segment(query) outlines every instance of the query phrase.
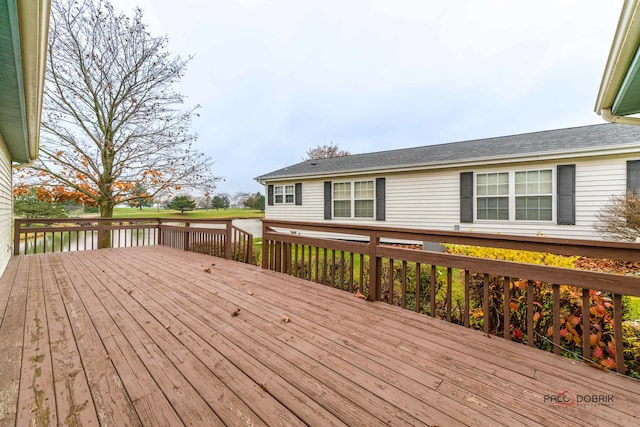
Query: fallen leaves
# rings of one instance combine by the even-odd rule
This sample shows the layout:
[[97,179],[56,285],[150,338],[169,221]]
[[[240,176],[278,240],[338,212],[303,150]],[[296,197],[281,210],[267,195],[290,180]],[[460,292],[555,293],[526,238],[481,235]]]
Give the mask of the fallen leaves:
[[129,289],[125,292],[128,292],[126,293],[130,295],[131,293],[132,295],[133,289]]
[[211,273],[211,268],[207,268],[203,269],[203,271],[207,273]]
[[366,299],[366,296],[359,291],[357,291],[354,295],[354,297],[362,299]]
[[233,317],[238,316],[241,310],[240,308],[236,308],[236,310],[231,313],[232,318]]
[[248,290],[247,293],[248,295],[253,296],[254,292],[252,290]]
[[290,318],[285,314],[284,313],[281,317],[281,319],[284,323],[288,323],[290,322]]
[[168,329],[167,330],[171,328],[171,325],[170,324],[166,324],[164,327],[166,328],[164,329]]

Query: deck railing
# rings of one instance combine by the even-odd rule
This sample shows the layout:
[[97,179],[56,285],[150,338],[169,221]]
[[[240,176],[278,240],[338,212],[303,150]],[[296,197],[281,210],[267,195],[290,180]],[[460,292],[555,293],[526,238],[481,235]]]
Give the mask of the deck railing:
[[14,231],[14,255],[55,252],[101,249],[103,240],[101,237],[105,231],[109,233],[111,248],[157,245],[168,246],[183,250],[198,252],[243,262],[252,262],[253,235],[232,225],[232,219],[196,219],[164,218],[80,218],[40,219],[16,219]]
[[[476,233],[454,232],[269,220],[263,220],[262,267],[346,290],[373,301],[382,301],[453,322],[528,345],[551,350],[557,354],[566,353],[567,333],[578,334],[574,340],[586,361],[601,363],[622,373],[626,371],[624,355],[622,305],[622,296],[640,296],[640,276],[622,275],[472,257],[434,251],[418,250],[389,242],[427,242],[457,244],[629,261],[640,261],[640,244]],[[604,344],[611,355],[607,363],[602,362]],[[551,324],[542,324],[541,315],[546,314]],[[454,287],[458,288],[459,301],[453,299]],[[573,299],[567,296],[569,291],[573,292]]]

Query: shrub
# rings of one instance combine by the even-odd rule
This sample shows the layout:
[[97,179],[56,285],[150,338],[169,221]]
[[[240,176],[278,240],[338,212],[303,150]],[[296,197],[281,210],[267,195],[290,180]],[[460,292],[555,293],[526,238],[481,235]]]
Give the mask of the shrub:
[[635,241],[640,235],[640,195],[635,195],[631,192],[626,192],[628,193],[611,196],[607,204],[602,207],[596,215],[598,222],[593,226],[597,231],[605,236],[614,240],[627,241]]
[[[587,314],[590,319],[590,342],[592,349],[592,359],[608,368],[615,369],[615,347],[613,339],[613,308],[610,295],[590,289],[590,304],[588,312],[584,311],[582,305],[582,289],[574,286],[560,286],[560,327],[561,345],[565,354],[582,355],[582,317]],[[485,313],[485,321],[490,322],[490,331],[495,334],[503,334],[504,295],[503,286],[510,286],[510,299],[509,335],[515,341],[527,341],[526,332],[527,306],[526,302],[527,280],[516,278],[507,279],[490,275],[489,280],[490,299],[489,313]],[[578,257],[567,257],[545,253],[493,248],[483,248],[461,245],[446,245],[449,253],[566,268],[573,268]],[[535,346],[550,351],[553,345],[550,339],[553,334],[553,287],[549,283],[533,282],[534,300],[534,319]],[[482,309],[483,290],[484,284],[483,275],[474,273],[471,288],[471,298],[472,310]]]

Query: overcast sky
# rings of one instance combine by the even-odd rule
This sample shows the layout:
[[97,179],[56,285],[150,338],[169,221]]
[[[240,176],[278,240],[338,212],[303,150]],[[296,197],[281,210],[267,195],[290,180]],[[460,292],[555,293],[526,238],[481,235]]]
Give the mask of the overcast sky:
[[136,4],[143,9],[152,35],[169,35],[169,51],[180,56],[196,55],[178,88],[187,98],[187,104],[203,106],[192,125],[199,138],[197,146],[215,161],[214,173],[225,178],[216,191],[231,194],[240,191],[265,191],[253,177],[300,162],[309,148],[332,142],[353,154],[601,123],[605,122],[593,112],[596,97],[623,0],[546,0],[530,1],[484,0],[452,1],[403,0],[111,0],[116,9],[129,13]]

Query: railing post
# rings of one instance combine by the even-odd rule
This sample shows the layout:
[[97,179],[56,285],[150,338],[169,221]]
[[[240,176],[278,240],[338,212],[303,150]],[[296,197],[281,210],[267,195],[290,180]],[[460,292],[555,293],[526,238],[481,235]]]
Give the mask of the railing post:
[[245,262],[249,264],[252,264],[253,260],[253,236],[254,235],[250,234],[246,236],[248,244],[247,251],[247,258]]
[[268,261],[269,253],[268,249],[269,243],[267,239],[266,238],[266,233],[268,228],[266,225],[264,220],[262,220],[262,269],[268,269],[269,267]]
[[97,246],[99,250],[100,249],[102,248],[102,244],[103,226],[103,220],[100,218],[97,219],[98,240]]
[[369,301],[378,301],[380,298],[380,289],[381,263],[377,256],[377,248],[380,242],[380,239],[377,232],[373,231],[370,233],[369,248]]
[[162,224],[162,221],[159,217],[157,220],[156,218],[157,223],[158,237],[158,244],[159,246],[163,246],[164,242],[163,241]]
[[[20,238],[22,226],[22,221],[19,219],[15,219],[14,224],[14,232],[13,255],[19,255],[20,243]],[[25,240],[25,251],[26,249],[26,238]]]
[[190,246],[189,239],[190,239],[189,232],[190,223],[189,222],[185,222],[184,232],[183,239],[183,248],[184,252],[189,250],[189,244]]
[[225,248],[224,246],[225,259],[230,260],[232,257],[232,244],[233,246],[232,237],[232,220],[227,220],[225,223]]

